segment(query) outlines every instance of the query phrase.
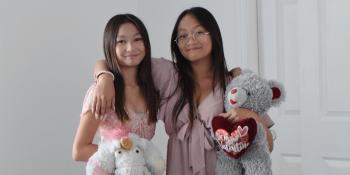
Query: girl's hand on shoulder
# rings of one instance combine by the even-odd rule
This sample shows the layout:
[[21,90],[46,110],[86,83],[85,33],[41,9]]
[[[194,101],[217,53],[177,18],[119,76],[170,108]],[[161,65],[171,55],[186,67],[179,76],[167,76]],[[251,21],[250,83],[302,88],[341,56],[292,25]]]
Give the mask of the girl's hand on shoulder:
[[226,118],[232,122],[235,122],[240,121],[244,119],[251,118],[255,119],[258,122],[260,122],[257,113],[254,112],[248,109],[242,108],[234,108],[224,113],[218,114],[221,116],[225,118]]
[[109,112],[114,111],[115,101],[115,92],[113,78],[109,75],[101,74],[96,81],[96,85],[93,99],[92,108],[92,113],[94,113],[96,119],[99,119],[104,120],[104,119],[106,115],[105,114]]

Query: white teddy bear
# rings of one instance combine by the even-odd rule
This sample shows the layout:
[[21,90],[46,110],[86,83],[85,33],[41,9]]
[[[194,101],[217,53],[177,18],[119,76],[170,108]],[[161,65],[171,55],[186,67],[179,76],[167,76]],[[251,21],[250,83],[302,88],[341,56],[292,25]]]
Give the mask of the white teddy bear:
[[118,145],[116,149],[114,154],[115,156],[115,165],[116,167],[114,175],[151,175],[146,166],[146,163],[143,152],[139,147],[134,144],[133,143],[129,138],[126,138],[121,140],[121,144]]
[[86,175],[97,175],[112,174],[114,171],[114,175],[162,175],[165,169],[165,162],[159,151],[149,140],[141,138],[137,135],[130,132],[128,136],[119,140],[107,141],[102,141],[99,145],[98,151],[89,159],[86,169]]

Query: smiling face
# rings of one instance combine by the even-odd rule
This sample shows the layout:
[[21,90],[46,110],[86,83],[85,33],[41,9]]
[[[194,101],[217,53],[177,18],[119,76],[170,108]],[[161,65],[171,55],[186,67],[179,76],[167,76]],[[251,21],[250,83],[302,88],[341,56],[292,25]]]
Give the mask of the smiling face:
[[191,15],[187,14],[181,20],[178,27],[177,32],[177,43],[179,47],[179,49],[181,53],[185,58],[191,62],[195,62],[204,59],[209,59],[209,61],[211,57],[212,45],[212,41],[210,35],[210,33],[198,22],[198,20]]
[[116,50],[116,54],[118,63],[120,67],[120,68],[127,67],[134,67],[138,66],[145,56],[145,48],[142,36],[141,35],[133,23],[125,23],[120,26],[117,37]]

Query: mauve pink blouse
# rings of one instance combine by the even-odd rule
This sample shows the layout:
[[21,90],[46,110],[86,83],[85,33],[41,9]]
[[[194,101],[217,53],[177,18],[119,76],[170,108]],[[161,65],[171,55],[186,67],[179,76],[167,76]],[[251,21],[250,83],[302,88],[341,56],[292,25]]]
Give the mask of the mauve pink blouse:
[[[189,109],[187,103],[178,117],[176,124],[173,123],[172,118],[172,111],[178,98],[181,98],[178,90],[170,99],[161,101],[162,103],[159,114],[160,118],[164,123],[166,132],[169,137],[167,148],[167,167],[166,171],[167,175],[215,175],[216,155],[216,151],[214,148],[209,135],[201,122],[197,119],[195,119],[192,128],[189,127]],[[162,98],[170,96],[177,86],[177,74],[173,65],[170,61],[163,58],[159,59],[152,59],[152,68],[154,81],[156,86],[159,90]],[[210,127],[211,120],[216,115],[224,111],[223,98],[223,90],[217,86],[214,92],[211,92],[199,105],[197,109],[198,115],[207,127]],[[266,125],[271,127],[273,123],[267,115]]]

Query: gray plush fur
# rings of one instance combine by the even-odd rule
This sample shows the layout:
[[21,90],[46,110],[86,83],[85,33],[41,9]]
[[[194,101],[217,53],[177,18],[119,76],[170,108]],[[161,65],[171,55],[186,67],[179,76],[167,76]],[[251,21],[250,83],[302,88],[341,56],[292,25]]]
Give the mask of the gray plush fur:
[[[250,95],[244,103],[240,107],[249,109],[261,115],[267,112],[270,107],[279,105],[285,98],[285,91],[282,84],[276,81],[272,80],[267,80],[261,77],[250,70],[244,70],[240,75],[235,78],[227,85],[225,95],[227,96],[229,90],[235,87],[239,87],[245,89]],[[271,87],[276,87],[280,89],[282,93],[280,98],[272,100],[272,95]],[[225,110],[228,111],[232,108],[227,101],[229,99],[225,98]]]
[[[237,87],[244,89],[247,94],[246,99],[242,104],[241,102],[239,107],[250,109],[262,116],[267,112],[270,107],[279,105],[285,98],[285,91],[282,84],[271,80],[270,81],[266,80],[249,70],[244,70],[240,75],[232,80],[228,85],[225,94],[225,107],[226,111],[230,110],[233,107],[229,103],[227,98],[228,94],[232,88]],[[270,153],[268,149],[268,146],[264,129],[262,125],[258,123],[256,136],[251,145],[243,155],[237,159],[229,157],[222,150],[218,151],[218,157],[216,171],[216,175],[272,175]],[[281,95],[279,98],[272,100],[273,95],[271,87],[276,87],[281,91]]]
[[244,175],[242,174],[249,175],[272,175],[270,155],[266,141],[266,138],[263,126],[259,123],[257,134],[252,144],[245,153],[244,155],[237,159],[228,156],[222,150],[218,151],[218,155],[216,171],[216,175]]

